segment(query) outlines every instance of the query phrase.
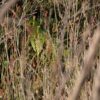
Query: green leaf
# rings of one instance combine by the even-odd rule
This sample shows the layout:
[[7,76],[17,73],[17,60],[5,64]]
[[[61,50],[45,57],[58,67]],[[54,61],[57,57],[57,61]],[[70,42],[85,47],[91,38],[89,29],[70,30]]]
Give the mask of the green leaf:
[[[43,48],[43,46],[45,42],[45,36],[44,32],[45,34],[44,30],[40,27],[40,20],[31,19],[30,22],[31,26],[32,24],[34,28],[34,31],[30,39],[30,42],[33,49],[36,53],[38,55],[39,55]],[[33,25],[32,23],[33,21]]]
[[34,37],[31,37],[30,39],[31,45],[34,51],[36,52],[36,46]]
[[70,50],[66,49],[64,49],[64,53],[63,51],[64,56],[68,56],[70,54]]
[[38,54],[36,55],[39,55],[43,48],[43,47],[45,40],[45,36],[41,33],[39,33],[37,38],[33,35],[30,40],[33,50]]
[[40,40],[36,40],[36,47],[37,55],[39,55],[43,48],[43,45]]
[[2,62],[2,66],[5,68],[8,66],[9,62],[5,60],[5,61]]

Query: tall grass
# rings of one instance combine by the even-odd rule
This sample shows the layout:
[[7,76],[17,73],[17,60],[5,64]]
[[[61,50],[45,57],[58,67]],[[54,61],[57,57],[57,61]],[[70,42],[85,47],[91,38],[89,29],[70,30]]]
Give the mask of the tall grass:
[[99,44],[100,42],[100,27],[99,23],[100,19],[100,4],[99,0],[40,0],[21,0],[23,1],[5,0],[7,1],[2,0],[0,4],[1,9],[0,18],[0,98],[4,100],[68,100],[66,99],[73,100],[99,100],[99,91],[98,93],[99,85],[99,74],[100,48]]

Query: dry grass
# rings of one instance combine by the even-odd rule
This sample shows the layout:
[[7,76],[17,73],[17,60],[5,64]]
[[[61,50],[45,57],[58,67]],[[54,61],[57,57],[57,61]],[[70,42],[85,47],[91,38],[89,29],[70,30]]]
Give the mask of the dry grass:
[[90,0],[81,0],[83,1],[77,0],[46,0],[48,1],[42,0],[26,0],[18,3],[17,0],[6,0],[4,4],[2,0],[1,6],[0,21],[0,74],[0,98],[4,100],[79,100],[99,100],[99,87],[100,89],[99,83],[99,79],[100,45],[99,47],[100,39],[100,27],[99,23],[100,11],[99,13],[100,7],[100,2],[97,0],[94,1]]

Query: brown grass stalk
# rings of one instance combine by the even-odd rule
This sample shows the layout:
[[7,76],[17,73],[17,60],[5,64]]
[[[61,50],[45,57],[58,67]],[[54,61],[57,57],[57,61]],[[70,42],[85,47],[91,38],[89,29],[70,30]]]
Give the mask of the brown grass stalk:
[[93,40],[90,47],[89,48],[89,49],[85,55],[84,62],[83,70],[82,71],[78,77],[77,79],[78,79],[76,82],[75,86],[71,95],[70,95],[68,100],[78,100],[79,95],[82,87],[85,82],[85,81],[91,70],[91,68],[95,59],[94,59],[97,52],[98,46],[100,42],[100,29],[98,28],[95,33],[93,39]]
[[17,1],[18,0],[9,0],[8,2],[4,4],[0,11],[0,23],[1,23],[5,14],[9,9],[10,7],[14,5]]
[[95,74],[94,81],[93,94],[92,100],[100,100],[100,62],[99,65]]

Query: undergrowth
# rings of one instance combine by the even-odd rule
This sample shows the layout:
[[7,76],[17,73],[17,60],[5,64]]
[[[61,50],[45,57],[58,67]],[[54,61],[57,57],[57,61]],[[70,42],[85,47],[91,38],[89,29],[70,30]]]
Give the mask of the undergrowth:
[[[100,4],[99,0],[19,0],[14,6],[9,9],[4,18],[0,26],[0,98],[3,100],[66,100],[71,93],[71,91],[75,83],[77,76],[84,65],[83,60],[85,53],[91,45],[92,38],[95,30],[100,20]],[[91,74],[88,78],[86,83],[81,92],[80,96],[80,100],[91,100],[91,95],[93,80],[94,72],[96,68],[97,63],[100,59],[97,53],[97,57],[92,70]],[[1,7],[9,0],[1,0],[0,7]]]

